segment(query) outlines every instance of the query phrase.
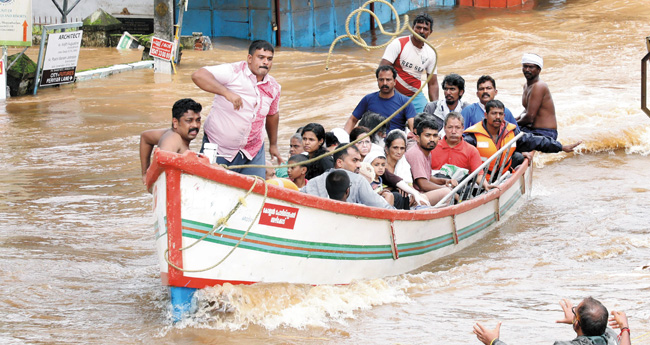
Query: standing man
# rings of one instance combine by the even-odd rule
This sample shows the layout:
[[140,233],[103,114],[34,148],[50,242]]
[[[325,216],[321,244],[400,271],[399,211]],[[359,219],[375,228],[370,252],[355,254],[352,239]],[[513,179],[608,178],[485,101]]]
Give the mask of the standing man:
[[[217,158],[217,164],[236,165],[265,165],[263,129],[265,126],[269,141],[269,153],[272,159],[277,158],[278,162],[282,163],[277,144],[277,132],[279,120],[279,101],[281,88],[274,78],[268,75],[272,66],[274,48],[268,41],[256,40],[251,43],[246,61],[205,67],[193,72],[192,79],[195,84],[205,91],[215,94],[211,111],[205,123],[205,134],[202,142],[218,143],[218,154],[222,156]],[[243,174],[265,177],[265,168],[244,168],[233,170]]]
[[[483,121],[485,113],[486,113],[485,106],[488,102],[494,100],[498,92],[495,81],[490,75],[482,75],[477,82],[477,92],[476,94],[480,101],[463,108],[462,113],[464,120],[464,124],[465,130],[477,123]],[[517,121],[514,117],[509,109],[505,108],[505,120],[510,123],[517,125]]]
[[[386,118],[387,118],[408,101],[407,97],[395,91],[395,79],[397,75],[396,69],[391,66],[381,65],[376,69],[376,76],[379,88],[379,92],[372,93],[363,97],[344,126],[344,130],[349,134],[362,117],[369,111],[375,112]],[[388,132],[394,129],[399,129],[404,130],[406,124],[411,131],[413,130],[413,119],[416,113],[412,103],[411,103],[393,118],[389,123],[388,128]]]
[[[422,83],[421,78],[422,73],[426,72],[427,78],[432,74],[434,74],[428,84],[428,93],[430,102],[438,100],[438,94],[439,90],[437,76],[436,55],[433,49],[418,39],[413,35],[398,38],[388,45],[379,65],[392,65],[397,71],[398,75],[396,88],[399,92],[410,98],[420,88]],[[428,14],[424,13],[417,16],[413,22],[413,30],[426,40],[432,31],[433,24],[433,20]],[[427,102],[427,100],[422,92],[412,102],[417,112],[422,112]]]
[[555,140],[557,139],[557,123],[553,99],[547,84],[539,79],[539,75],[543,66],[543,58],[537,55],[528,53],[523,55],[522,62],[522,70],[527,82],[523,89],[522,104],[525,109],[518,120],[518,124],[523,131],[538,135],[546,136]]
[[433,115],[437,125],[441,128],[447,116],[450,112],[456,112],[460,113],[465,107],[469,106],[469,103],[460,101],[465,91],[465,80],[459,74],[452,73],[445,77],[442,83],[443,91],[445,99],[441,100],[433,101],[427,104],[423,111],[425,113]]

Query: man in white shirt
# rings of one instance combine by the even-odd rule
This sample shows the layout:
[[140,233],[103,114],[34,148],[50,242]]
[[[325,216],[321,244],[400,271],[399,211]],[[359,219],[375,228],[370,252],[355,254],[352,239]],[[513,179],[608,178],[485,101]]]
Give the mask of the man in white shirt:
[[[422,41],[412,35],[398,38],[388,45],[379,65],[391,65],[397,70],[398,74],[395,87],[399,92],[410,98],[422,85],[421,77],[422,73],[426,72],[427,76],[434,74],[428,84],[428,93],[430,101],[438,100],[438,95],[439,89],[437,77],[436,55],[433,49],[427,45]],[[424,13],[417,16],[413,22],[413,30],[425,39],[432,33],[433,20],[428,14]],[[428,101],[421,92],[412,102],[417,112],[422,112]]]

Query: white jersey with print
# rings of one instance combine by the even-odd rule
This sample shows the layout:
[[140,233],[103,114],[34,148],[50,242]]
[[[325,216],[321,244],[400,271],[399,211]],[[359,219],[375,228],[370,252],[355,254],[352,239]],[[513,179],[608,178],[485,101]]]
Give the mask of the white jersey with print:
[[422,83],[421,78],[422,73],[432,74],[437,74],[436,57],[434,50],[425,43],[422,49],[415,47],[411,41],[411,36],[404,36],[393,41],[387,48],[382,58],[393,63],[393,67],[397,70],[398,74],[396,81],[396,89],[404,95],[410,97],[420,88]]

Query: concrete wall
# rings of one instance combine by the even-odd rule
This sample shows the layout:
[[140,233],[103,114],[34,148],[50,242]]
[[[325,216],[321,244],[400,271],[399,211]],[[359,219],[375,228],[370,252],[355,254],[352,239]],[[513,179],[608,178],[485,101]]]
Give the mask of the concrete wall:
[[[126,7],[131,14],[140,15],[153,16],[154,4],[154,0],[81,0],[77,6],[72,11],[69,15],[69,18],[78,18],[82,20],[99,8],[103,9],[110,14],[119,14]],[[58,17],[58,23],[61,19],[61,15],[51,0],[32,0],[32,9],[34,18],[43,17]],[[55,0],[62,7],[63,0]],[[73,0],[68,0],[69,6],[76,2]]]

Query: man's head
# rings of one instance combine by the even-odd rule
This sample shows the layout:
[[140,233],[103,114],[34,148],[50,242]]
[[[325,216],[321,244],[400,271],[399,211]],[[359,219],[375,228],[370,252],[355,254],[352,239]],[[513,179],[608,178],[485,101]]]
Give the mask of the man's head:
[[464,129],[464,119],[460,112],[450,112],[447,116],[444,121],[445,139],[449,146],[454,147],[462,141],[462,137]]
[[491,76],[487,75],[483,75],[478,79],[477,84],[477,96],[482,104],[484,105],[488,102],[494,99],[498,92],[496,88],[496,82]]
[[504,112],[505,106],[501,101],[495,100],[491,100],[485,105],[486,111],[485,116],[487,120],[487,125],[488,129],[492,129],[498,131],[504,122],[504,118],[505,116]]
[[274,48],[269,42],[262,40],[255,40],[250,44],[247,59],[248,66],[252,73],[257,76],[258,81],[261,81],[269,72],[272,66],[272,62],[274,53]]
[[445,77],[442,83],[442,87],[444,92],[445,100],[448,106],[456,104],[462,97],[464,93],[465,89],[465,81],[460,75],[452,73]]
[[172,108],[172,129],[182,137],[185,141],[189,142],[194,139],[195,139],[198,134],[201,124],[201,117],[200,113],[202,109],[201,105],[193,100],[188,98],[182,99],[175,102]]
[[[358,173],[360,168],[361,158],[360,152],[356,146],[352,145],[346,149],[338,152],[333,155],[334,162],[334,167],[338,169],[344,169],[354,173]],[[336,148],[339,149],[347,144],[341,144]]]
[[330,152],[334,150],[340,143],[338,139],[334,133],[330,131],[325,133],[325,141],[326,149]]
[[302,153],[304,151],[303,144],[302,135],[299,133],[295,133],[290,139],[290,144],[289,155],[291,156]]
[[425,151],[429,152],[435,148],[439,139],[438,133],[439,129],[436,123],[433,121],[425,118],[419,122],[417,126],[414,131],[417,137],[417,141],[421,149]]
[[527,53],[522,56],[522,71],[524,75],[527,80],[532,80],[536,79],[539,75],[543,66],[543,58],[536,54]]
[[397,75],[397,72],[393,66],[389,65],[380,65],[376,71],[376,75],[378,86],[380,90],[380,94],[385,95],[389,95],[392,93],[395,86],[395,79]]
[[606,330],[608,319],[608,310],[601,302],[591,297],[587,297],[574,309],[575,317],[574,324],[574,329],[577,332],[581,331],[584,336],[599,336],[604,334]]
[[[414,18],[412,27],[414,31],[418,33],[418,34],[426,40],[431,33],[433,25],[433,20],[431,16],[426,13],[422,13]],[[418,42],[421,42],[414,37],[412,38]]]
[[327,175],[326,180],[326,189],[330,199],[346,202],[350,191],[350,180],[348,175],[345,171],[339,170],[333,170]]

